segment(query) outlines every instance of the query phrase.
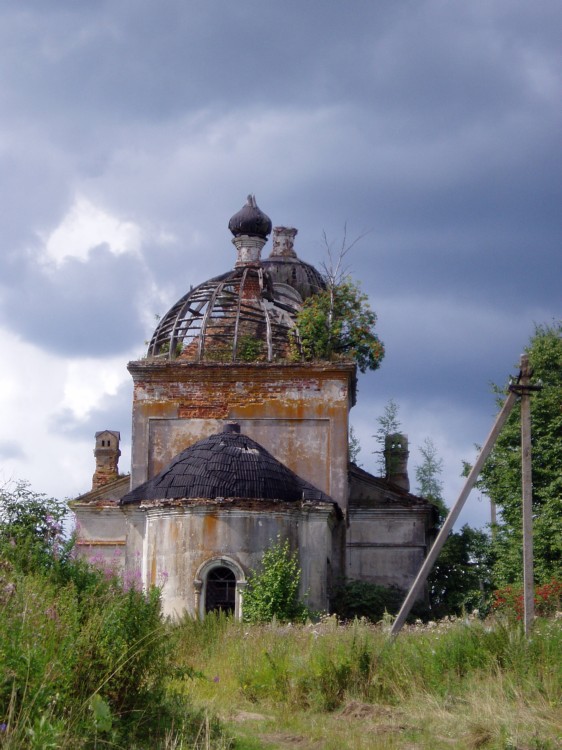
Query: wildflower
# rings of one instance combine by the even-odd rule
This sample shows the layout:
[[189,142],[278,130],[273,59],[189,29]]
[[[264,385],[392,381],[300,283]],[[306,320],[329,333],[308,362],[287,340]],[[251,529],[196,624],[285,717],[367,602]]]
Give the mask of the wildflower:
[[4,723],[0,723],[0,732],[5,732],[7,728],[7,724],[3,722]]
[[217,674],[215,677],[214,675],[213,681],[214,683],[218,683],[219,681],[219,677]]
[[54,621],[58,621],[59,620],[57,612],[55,607],[53,606],[44,611],[47,618]]

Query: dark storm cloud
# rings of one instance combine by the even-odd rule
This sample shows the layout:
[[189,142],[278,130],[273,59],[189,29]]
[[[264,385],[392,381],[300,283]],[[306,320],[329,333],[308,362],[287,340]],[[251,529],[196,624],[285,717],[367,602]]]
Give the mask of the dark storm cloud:
[[2,322],[25,339],[45,350],[70,357],[91,356],[105,356],[129,349],[136,343],[142,344],[144,333],[138,309],[146,282],[143,268],[131,253],[116,257],[103,245],[93,250],[87,262],[70,258],[62,262],[60,266],[46,268],[26,258],[17,287],[4,287],[1,298],[0,311]]
[[[320,8],[297,2],[265,6],[258,2],[220,3],[168,2],[158,4],[126,0],[86,4],[77,12],[76,3],[49,4],[22,12],[21,7],[4,12],[3,54],[8,82],[3,95],[7,109],[46,116],[67,138],[81,140],[84,134],[72,131],[74,121],[85,120],[86,133],[109,127],[121,143],[127,136],[126,120],[161,121],[209,108],[219,111],[286,104],[308,108],[331,102],[362,105],[377,113],[393,114],[397,130],[413,128],[426,136],[475,121],[486,122],[534,94],[526,71],[536,50],[555,70],[559,51],[542,26],[556,21],[557,11],[554,3],[535,3],[531,9],[515,4],[510,14],[501,3],[472,3],[465,7],[430,2],[354,3],[353,12],[338,4],[325,4]],[[102,111],[104,123],[96,116]]]
[[[394,15],[392,11],[374,10],[371,3],[358,2],[352,14],[340,7],[304,8],[298,2],[264,8],[260,2],[222,3],[167,2],[162,4],[117,1],[110,3],[89,3],[76,12],[76,3],[51,4],[26,11],[19,8],[4,11],[4,44],[12,78],[24,83],[23,90],[14,85],[4,92],[9,103],[52,113],[53,101],[60,106],[74,105],[78,97],[85,113],[110,108],[113,117],[120,115],[160,119],[178,115],[182,110],[214,104],[222,108],[230,103],[264,103],[283,95],[287,100],[319,98],[337,94],[341,77],[334,77],[330,60],[335,67],[348,66],[347,55],[384,33],[385,17]],[[34,100],[25,97],[25,89],[36,89]],[[12,51],[19,51],[18,65]]]
[[[0,240],[0,313],[2,322],[25,339],[65,356],[106,355],[128,350],[151,334],[143,328],[151,313],[162,313],[191,286],[232,267],[235,257],[226,224],[251,191],[275,223],[298,226],[297,249],[302,258],[317,264],[325,257],[321,231],[337,242],[347,221],[350,238],[368,232],[350,256],[351,271],[371,297],[388,355],[380,371],[360,380],[360,404],[393,397],[423,409],[430,404],[445,424],[448,399],[452,414],[474,410],[477,442],[495,407],[487,382],[504,382],[532,331],[532,323],[550,320],[560,309],[561,133],[562,5],[556,0],[482,0],[464,4],[427,0],[311,4],[293,0],[281,3],[121,0],[4,2],[0,10],[0,112],[0,190],[4,196]],[[55,272],[34,264],[47,238],[63,221],[80,195],[116,219],[136,224],[144,239],[139,256],[95,252],[85,261],[67,259]],[[129,397],[119,407],[115,397],[103,412],[83,423],[59,414],[58,428],[87,438],[101,426],[122,429],[109,415],[129,413]],[[457,420],[450,429],[464,430]]]

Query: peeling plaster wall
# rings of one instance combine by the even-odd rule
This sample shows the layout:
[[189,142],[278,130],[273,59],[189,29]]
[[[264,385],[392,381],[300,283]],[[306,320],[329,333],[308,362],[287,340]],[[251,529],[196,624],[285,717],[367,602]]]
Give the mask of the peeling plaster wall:
[[347,577],[351,579],[359,579],[385,586],[396,586],[404,590],[408,590],[422,564],[426,554],[428,541],[428,527],[431,511],[425,508],[394,507],[390,508],[353,509],[350,513],[350,522],[347,541]]
[[121,508],[114,506],[89,506],[85,504],[73,504],[72,509],[76,514],[77,522],[76,526],[77,540],[76,547],[80,556],[89,561],[104,567],[110,567],[118,571],[123,571],[125,563],[126,524]]
[[354,397],[355,365],[345,364],[197,364],[175,361],[146,360],[128,363],[134,382],[133,425],[132,487],[136,487],[159,472],[182,450],[198,440],[220,431],[225,420],[237,420],[244,431],[295,472],[331,496],[345,512],[347,504],[348,413]]
[[126,522],[126,555],[124,575],[125,584],[143,585],[147,580],[146,563],[146,524],[145,513],[136,506],[123,507],[122,512]]
[[[222,557],[232,561],[246,574],[259,567],[264,550],[280,535],[282,539],[288,539],[292,549],[298,550],[303,569],[301,583],[302,593],[310,592],[309,605],[317,609],[327,609],[328,603],[327,581],[332,542],[331,528],[333,508],[304,510],[300,507],[266,511],[200,505],[141,509],[130,515],[137,517],[143,514],[146,525],[143,561],[143,583],[163,585],[163,608],[166,615],[179,616],[186,611],[193,616],[199,613],[195,586],[200,570],[213,559],[219,563]],[[131,542],[139,524],[137,519],[136,524],[131,523]]]

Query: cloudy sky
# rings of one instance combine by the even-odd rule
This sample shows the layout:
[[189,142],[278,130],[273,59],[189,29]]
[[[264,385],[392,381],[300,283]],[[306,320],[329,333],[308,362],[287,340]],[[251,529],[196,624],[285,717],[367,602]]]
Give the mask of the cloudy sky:
[[[361,461],[366,469],[376,469],[376,420],[391,397],[400,405],[399,419],[410,438],[412,475],[420,457],[416,446],[431,436],[444,462],[445,499],[452,504],[462,486],[460,461],[474,459],[473,445],[486,439],[496,410],[489,382],[505,382],[536,324],[561,317],[562,6],[558,0],[382,0],[265,2],[256,0],[0,0],[0,193],[3,199],[0,264],[0,480],[26,477],[37,491],[72,498],[92,486],[94,431],[118,428],[124,440],[121,469],[129,469],[131,384],[125,363],[142,355],[155,319],[191,286],[232,267],[235,256],[226,224],[251,191],[274,223],[298,227],[297,250],[302,258],[319,265],[324,257],[322,233],[338,244],[346,224],[349,238],[365,234],[350,256],[351,271],[369,295],[388,354],[380,371],[359,378],[359,400],[351,418],[362,444]],[[483,524],[488,518],[487,503],[474,492],[460,520]]]

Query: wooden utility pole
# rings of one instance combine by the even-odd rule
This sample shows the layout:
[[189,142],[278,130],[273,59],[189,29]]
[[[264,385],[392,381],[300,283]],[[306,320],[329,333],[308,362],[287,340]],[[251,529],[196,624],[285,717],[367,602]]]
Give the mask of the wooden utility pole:
[[533,564],[533,531],[532,508],[532,472],[531,449],[531,424],[530,397],[531,391],[541,390],[542,385],[531,385],[530,379],[532,374],[527,355],[521,355],[521,370],[518,383],[510,386],[510,391],[519,395],[521,399],[521,450],[522,472],[522,515],[523,537],[523,567],[524,589],[524,623],[525,633],[529,636],[534,620],[534,587]]
[[444,522],[416,578],[413,583],[391,628],[390,636],[394,637],[399,633],[414,603],[421,592],[429,574],[450,532],[476,481],[485,461],[492,449],[496,440],[518,397],[514,392],[510,392],[507,397],[490,433],[487,438],[459,496]]
[[508,395],[492,429],[484,444],[456,502],[449,513],[403,603],[390,631],[390,637],[395,637],[401,629],[414,603],[421,592],[429,574],[460,512],[466,501],[495,442],[512,409],[517,397],[521,397],[522,486],[523,502],[524,588],[525,620],[525,633],[530,633],[534,614],[532,519],[531,425],[530,420],[530,393],[541,389],[542,385],[530,385],[531,372],[527,355],[522,355],[520,362],[520,373],[516,384],[510,384]]

